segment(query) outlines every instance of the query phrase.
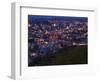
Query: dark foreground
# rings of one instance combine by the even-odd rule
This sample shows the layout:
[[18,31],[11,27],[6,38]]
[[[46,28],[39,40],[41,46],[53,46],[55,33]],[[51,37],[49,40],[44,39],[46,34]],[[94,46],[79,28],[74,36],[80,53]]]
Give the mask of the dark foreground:
[[74,64],[72,65],[77,64],[87,64],[88,63],[88,59],[87,46],[72,46],[74,47],[70,47],[66,49],[63,49],[57,53],[53,54],[46,55],[41,57],[33,58],[33,59],[32,63],[29,64],[30,68],[32,66],[41,66],[56,65],[70,65]]

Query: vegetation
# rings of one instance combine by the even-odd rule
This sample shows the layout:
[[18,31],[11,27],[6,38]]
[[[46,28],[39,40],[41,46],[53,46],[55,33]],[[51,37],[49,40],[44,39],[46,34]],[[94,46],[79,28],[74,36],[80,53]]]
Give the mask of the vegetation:
[[53,54],[49,54],[48,52],[48,55],[35,58],[33,58],[33,60],[31,64],[28,65],[31,66],[40,66],[55,65],[69,65],[74,64],[72,65],[77,64],[87,64],[88,63],[88,59],[87,46],[72,46],[74,47],[70,47],[66,49],[63,49],[57,53]]

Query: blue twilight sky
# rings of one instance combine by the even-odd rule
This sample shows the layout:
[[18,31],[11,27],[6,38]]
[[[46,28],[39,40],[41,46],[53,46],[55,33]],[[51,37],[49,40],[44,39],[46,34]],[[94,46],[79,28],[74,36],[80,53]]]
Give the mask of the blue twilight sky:
[[60,20],[71,21],[75,21],[88,22],[88,17],[76,17],[72,16],[74,17],[68,16],[54,16],[40,15],[28,15],[28,21],[32,21],[37,20],[43,21],[44,19],[44,21],[49,20]]

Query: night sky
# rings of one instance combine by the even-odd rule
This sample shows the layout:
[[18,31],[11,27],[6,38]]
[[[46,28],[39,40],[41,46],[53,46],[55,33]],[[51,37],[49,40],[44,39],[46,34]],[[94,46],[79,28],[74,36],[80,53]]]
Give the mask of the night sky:
[[41,21],[52,20],[58,20],[71,21],[76,21],[87,22],[88,21],[88,17],[76,17],[72,16],[74,17],[68,16],[48,16],[44,15],[46,16],[42,15],[28,15],[28,21],[41,20],[39,21],[43,20]]

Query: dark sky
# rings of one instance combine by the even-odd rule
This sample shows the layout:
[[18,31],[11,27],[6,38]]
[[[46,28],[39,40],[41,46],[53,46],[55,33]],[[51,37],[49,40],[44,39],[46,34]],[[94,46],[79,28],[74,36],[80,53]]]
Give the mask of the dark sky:
[[73,21],[78,21],[87,22],[88,21],[88,17],[76,17],[72,16],[74,17],[68,16],[53,16],[39,15],[28,15],[28,21],[41,20],[60,20]]

